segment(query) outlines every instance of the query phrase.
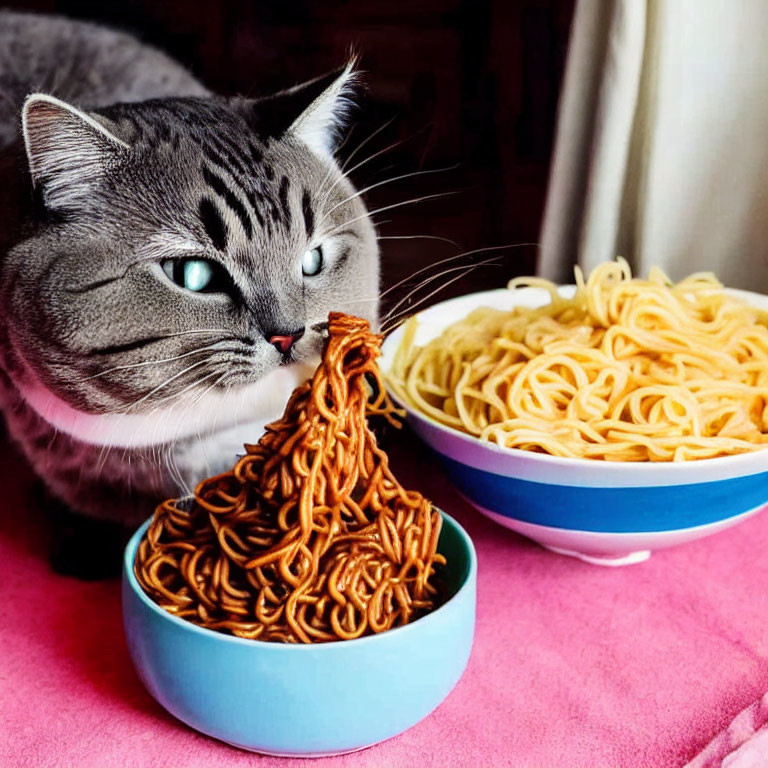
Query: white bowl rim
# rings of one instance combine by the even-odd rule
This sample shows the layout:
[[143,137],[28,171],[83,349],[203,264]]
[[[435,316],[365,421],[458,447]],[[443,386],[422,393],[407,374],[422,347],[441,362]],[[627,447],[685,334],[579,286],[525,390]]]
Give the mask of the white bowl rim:
[[[254,647],[269,653],[290,653],[315,651],[324,652],[320,649],[336,649],[364,643],[383,642],[394,633],[401,634],[419,626],[423,626],[422,622],[442,612],[461,595],[470,589],[477,576],[477,556],[473,541],[463,526],[453,517],[435,506],[444,518],[455,527],[468,553],[468,567],[466,575],[461,585],[454,595],[434,610],[414,621],[379,633],[352,639],[312,643],[288,643],[260,641],[256,639],[244,638],[200,626],[195,623],[171,614],[151,599],[146,593],[136,578],[133,566],[138,547],[154,517],[151,517],[141,524],[131,537],[123,552],[123,574],[132,592],[138,595],[142,603],[147,606],[156,614],[189,631],[224,642]],[[133,557],[129,559],[131,552]]]
[[[613,471],[621,471],[618,467],[626,467],[627,472],[675,473],[682,466],[695,466],[703,471],[712,466],[724,468],[746,462],[744,458],[768,454],[768,446],[744,453],[682,462],[666,461],[652,462],[608,461],[601,459],[564,457],[517,448],[506,447],[489,441],[482,441],[477,437],[439,422],[428,415],[416,410],[399,398],[387,380],[387,368],[381,367],[388,391],[393,400],[411,416],[442,432],[471,446],[483,448],[501,455],[548,463],[554,467],[560,466],[590,470],[609,464]],[[510,295],[510,289],[502,288],[466,294],[434,304],[415,314],[417,318],[455,304],[467,304],[467,312],[486,306],[481,302],[492,296]],[[726,288],[726,292],[745,301],[760,299],[756,304],[759,308],[768,309],[768,296],[743,290]],[[403,323],[387,335],[382,345],[382,353],[385,358],[394,353],[394,348],[403,332]],[[576,289],[574,285],[560,285],[557,290],[566,294]],[[514,290],[521,292],[543,292],[543,289],[525,287]],[[453,322],[462,318],[458,317]]]

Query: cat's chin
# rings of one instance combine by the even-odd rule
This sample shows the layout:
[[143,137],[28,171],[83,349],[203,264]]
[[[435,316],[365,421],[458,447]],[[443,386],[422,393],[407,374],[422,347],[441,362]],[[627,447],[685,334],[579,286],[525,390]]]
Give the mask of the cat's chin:
[[[58,430],[88,444],[121,448],[139,448],[170,443],[196,436],[202,438],[237,425],[254,424],[262,425],[279,417],[293,389],[312,375],[314,365],[303,362],[278,367],[256,382],[226,390],[211,390],[201,397],[191,408],[187,405],[168,405],[145,413],[127,414],[94,414],[78,410],[53,393],[37,380],[30,380],[19,390],[26,403],[43,419]],[[254,442],[260,438],[259,434],[249,438]]]

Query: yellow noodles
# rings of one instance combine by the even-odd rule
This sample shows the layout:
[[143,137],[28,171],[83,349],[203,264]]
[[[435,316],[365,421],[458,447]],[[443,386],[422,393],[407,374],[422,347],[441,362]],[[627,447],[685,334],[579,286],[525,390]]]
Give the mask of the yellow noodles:
[[536,309],[518,307],[510,311],[481,308],[445,329],[442,335],[421,347],[414,345],[417,318],[409,320],[388,378],[394,389],[412,407],[445,425],[505,446],[564,456],[619,461],[676,461],[709,458],[757,450],[768,445],[768,314],[726,294],[712,274],[695,274],[674,285],[659,269],[653,269],[647,280],[632,278],[628,264],[622,259],[597,266],[586,282],[577,267],[575,297],[562,298],[553,283],[537,278],[512,279],[508,287],[535,286],[548,290],[551,303]]

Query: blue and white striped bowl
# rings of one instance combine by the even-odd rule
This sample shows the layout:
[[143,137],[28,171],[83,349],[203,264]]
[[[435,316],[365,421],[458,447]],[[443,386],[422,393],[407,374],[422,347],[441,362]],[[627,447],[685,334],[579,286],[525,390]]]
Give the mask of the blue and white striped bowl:
[[[768,449],[740,455],[679,463],[622,463],[558,457],[490,444],[446,426],[404,405],[412,429],[434,450],[455,486],[483,514],[555,551],[600,564],[621,565],[645,560],[652,550],[688,542],[730,527],[760,510],[768,501]],[[418,314],[420,325],[415,342],[422,344],[438,335],[443,328],[483,305],[507,310],[513,306],[538,306],[548,301],[548,295],[541,289],[528,288],[511,292],[504,289],[472,294],[440,303]],[[384,341],[381,367],[387,372],[403,333],[402,326]],[[732,290],[753,305],[768,309],[768,296]]]

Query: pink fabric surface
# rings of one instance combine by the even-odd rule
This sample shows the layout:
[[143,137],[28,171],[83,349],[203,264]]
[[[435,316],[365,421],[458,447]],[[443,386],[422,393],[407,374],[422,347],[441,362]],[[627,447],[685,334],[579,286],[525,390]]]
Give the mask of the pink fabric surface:
[[717,735],[707,747],[684,768],[750,768],[764,768],[768,763],[768,692],[765,695],[737,715],[727,728]]
[[[623,568],[602,568],[550,553],[472,512],[410,436],[399,438],[394,463],[405,483],[421,488],[469,529],[479,555],[478,607],[475,646],[466,673],[451,695],[434,713],[406,733],[360,753],[315,761],[318,768],[531,767],[670,768],[688,763],[742,711],[768,692],[768,517],[763,512],[735,528],[702,541],[654,554],[648,562]],[[118,582],[85,583],[53,574],[47,566],[44,525],[39,511],[27,511],[30,477],[19,461],[8,454],[0,473],[4,495],[0,513],[0,766],[32,768],[122,766],[306,768],[307,761],[259,757],[202,737],[168,715],[145,692],[131,667],[122,636]],[[753,715],[750,734],[745,726],[729,743],[731,753],[759,730]],[[698,768],[719,765],[718,756],[693,764]]]

